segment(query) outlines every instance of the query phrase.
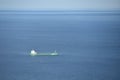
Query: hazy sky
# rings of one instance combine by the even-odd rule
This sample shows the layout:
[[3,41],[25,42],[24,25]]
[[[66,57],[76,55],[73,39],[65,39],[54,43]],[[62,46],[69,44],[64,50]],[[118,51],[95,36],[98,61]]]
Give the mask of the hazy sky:
[[77,9],[84,10],[84,9],[87,10],[85,9],[89,10],[87,9],[100,10],[98,9],[103,10],[120,9],[120,0],[0,0],[0,9],[3,10],[10,10],[8,9],[12,10],[10,9],[15,10],[27,10],[25,9],[30,10],[67,10],[65,9],[70,10],[79,10]]

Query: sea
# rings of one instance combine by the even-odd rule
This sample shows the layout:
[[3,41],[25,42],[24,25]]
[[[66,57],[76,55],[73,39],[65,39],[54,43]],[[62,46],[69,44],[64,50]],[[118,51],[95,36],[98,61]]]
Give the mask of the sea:
[[[0,11],[0,80],[120,80],[120,11]],[[60,55],[56,56],[30,56],[29,54],[32,49],[39,53],[44,53],[58,51],[56,52]]]

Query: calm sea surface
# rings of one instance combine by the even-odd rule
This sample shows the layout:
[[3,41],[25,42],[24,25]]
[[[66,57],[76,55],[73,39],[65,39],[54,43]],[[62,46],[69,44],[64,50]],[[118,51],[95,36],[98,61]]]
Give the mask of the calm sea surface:
[[[63,14],[11,14],[7,13],[9,14],[0,14],[0,80],[120,80],[120,15],[116,14],[107,15],[105,14],[70,14],[71,15]],[[59,56],[39,56],[33,57],[29,56],[30,50],[34,49],[38,52],[53,52],[55,49],[59,54]]]

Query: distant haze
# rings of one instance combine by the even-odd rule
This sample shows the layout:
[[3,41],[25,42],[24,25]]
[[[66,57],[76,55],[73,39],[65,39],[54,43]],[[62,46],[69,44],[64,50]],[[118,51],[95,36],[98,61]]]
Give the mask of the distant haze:
[[120,0],[0,0],[0,10],[113,10],[118,9],[116,10],[120,9]]

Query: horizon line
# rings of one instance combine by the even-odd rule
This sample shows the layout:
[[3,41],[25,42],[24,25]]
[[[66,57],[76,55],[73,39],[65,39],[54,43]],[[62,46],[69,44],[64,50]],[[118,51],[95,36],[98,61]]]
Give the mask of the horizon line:
[[22,11],[27,11],[25,12],[29,11],[27,12],[32,11],[39,11],[37,12],[41,11],[50,12],[55,12],[53,11],[58,12],[56,11],[61,12],[80,12],[78,11],[87,12],[92,12],[97,11],[100,12],[98,11],[103,12],[101,11],[105,12],[109,12],[113,11],[111,12],[116,11],[120,11],[120,9],[105,10],[104,9],[102,10],[97,10],[93,9],[89,10],[91,9],[86,10],[88,9],[81,10],[79,9],[75,10],[71,10],[67,9],[69,10],[0,10],[1,11],[19,11],[17,12]]

